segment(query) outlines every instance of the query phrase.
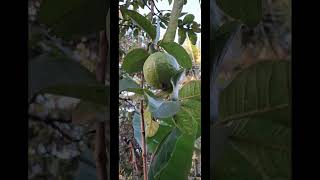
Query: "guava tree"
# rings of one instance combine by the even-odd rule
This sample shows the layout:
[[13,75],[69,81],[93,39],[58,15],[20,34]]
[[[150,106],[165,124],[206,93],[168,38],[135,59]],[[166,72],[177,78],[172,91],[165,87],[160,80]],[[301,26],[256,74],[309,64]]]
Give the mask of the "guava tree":
[[[54,139],[54,136],[48,136],[52,130],[58,133],[57,137],[64,142],[70,143],[70,146],[66,146],[65,154],[71,151],[72,147],[82,147],[79,155],[73,156],[73,159],[68,161],[64,156],[57,156],[57,150],[56,146],[60,141],[55,142],[53,146],[46,145],[39,148],[44,152],[41,156],[51,163],[41,165],[44,172],[41,176],[33,178],[56,179],[98,179],[102,180],[109,179],[109,156],[108,152],[109,142],[109,96],[108,53],[108,31],[109,27],[107,17],[109,6],[109,0],[82,0],[78,1],[74,0],[67,1],[59,0],[44,0],[42,1],[37,1],[39,8],[35,23],[29,23],[29,44],[28,87],[28,103],[33,107],[39,107],[37,103],[44,100],[48,94],[61,97],[62,96],[77,99],[75,105],[64,115],[57,113],[53,115],[47,113],[45,116],[38,116],[39,114],[29,114],[30,126],[34,121],[42,125],[34,128],[30,128],[32,143],[36,145],[40,143],[39,138],[45,134],[48,139]],[[95,67],[91,68],[85,68],[71,47],[75,42],[82,42],[89,38],[94,39],[98,39],[98,52],[99,56]],[[80,128],[83,132],[80,138],[76,138],[74,132],[74,127]],[[68,166],[72,166],[76,173],[66,173]],[[65,106],[66,102],[61,102],[61,106]],[[91,154],[95,154],[94,159]],[[47,176],[49,174],[55,177]]]
[[[183,5],[188,1],[182,0],[167,1],[162,3],[173,3],[172,10],[159,10],[155,5],[153,0],[149,1],[123,1],[120,5],[120,37],[126,34],[131,34],[132,37],[137,37],[136,46],[125,51],[119,52],[125,57],[121,60],[119,85],[120,101],[131,101],[131,109],[133,112],[132,121],[132,125],[134,129],[134,136],[142,150],[142,173],[145,179],[179,179],[183,180],[188,178],[191,166],[193,153],[195,150],[195,143],[201,134],[201,123],[200,118],[201,110],[200,79],[186,81],[187,77],[192,75],[195,64],[193,53],[189,54],[182,45],[188,37],[188,41],[194,46],[197,41],[197,37],[196,33],[200,33],[200,25],[194,21],[194,15],[182,12]],[[149,8],[150,13],[146,15],[142,15],[136,11],[140,8]],[[166,30],[162,39],[160,39],[160,27]],[[178,42],[173,41],[178,33]],[[148,164],[148,155],[151,155],[150,162]],[[129,92],[134,95],[128,96]]]
[[[231,82],[224,85],[220,84],[217,80],[224,57],[235,34],[241,30],[244,26],[252,28],[259,26],[263,13],[262,9],[264,1],[260,0],[240,0],[236,1],[228,0],[210,0],[210,13],[211,17],[210,28],[210,60],[211,65],[210,86],[211,95],[210,100],[210,112],[211,126],[210,133],[211,179],[217,180],[232,179],[246,179],[250,180],[275,179],[291,179],[291,61],[278,59],[261,61],[242,68],[239,72],[235,74]],[[221,15],[218,10],[226,14],[230,17],[231,21],[222,22]]]

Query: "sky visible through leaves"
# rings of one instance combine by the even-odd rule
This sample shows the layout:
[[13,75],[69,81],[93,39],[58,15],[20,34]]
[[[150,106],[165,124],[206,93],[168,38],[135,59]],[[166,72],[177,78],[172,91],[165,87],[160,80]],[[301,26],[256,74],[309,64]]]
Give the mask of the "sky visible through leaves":
[[[183,7],[182,12],[188,12],[189,14],[193,14],[195,17],[194,21],[195,21],[200,24],[201,24],[201,9],[200,4],[198,0],[189,0]],[[173,1],[170,6],[168,1],[159,1],[154,3],[159,10],[171,10],[173,5]],[[143,9],[139,8],[139,13],[144,14],[148,14],[150,11],[151,10],[146,7]],[[197,46],[200,47],[201,41],[201,33],[197,33],[198,40],[197,42]],[[166,30],[161,28],[160,29],[160,39],[162,39],[163,35],[164,35]],[[177,43],[178,39],[178,34],[176,34],[175,40]]]

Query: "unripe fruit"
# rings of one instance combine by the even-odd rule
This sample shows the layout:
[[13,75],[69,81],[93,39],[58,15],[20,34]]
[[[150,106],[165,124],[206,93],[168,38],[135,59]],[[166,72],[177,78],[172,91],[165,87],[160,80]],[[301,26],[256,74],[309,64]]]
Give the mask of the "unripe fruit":
[[165,90],[169,90],[173,87],[172,86],[170,81],[171,77],[177,73],[179,69],[179,65],[174,57],[166,53],[162,52],[157,52],[150,55],[145,62],[143,68],[144,77],[147,83],[155,88]]

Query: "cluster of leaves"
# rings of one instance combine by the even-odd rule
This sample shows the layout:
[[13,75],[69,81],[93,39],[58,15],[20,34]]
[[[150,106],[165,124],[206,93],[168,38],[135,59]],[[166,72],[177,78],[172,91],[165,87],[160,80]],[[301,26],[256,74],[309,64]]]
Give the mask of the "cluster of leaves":
[[277,60],[263,61],[252,65],[240,71],[228,85],[224,88],[219,88],[216,79],[219,72],[219,68],[232,39],[243,23],[252,27],[257,25],[260,21],[262,17],[262,11],[261,0],[240,1],[218,0],[217,5],[235,20],[219,24],[212,25],[210,30],[213,36],[211,40],[211,44],[214,50],[211,55],[212,75],[210,84],[213,95],[210,100],[212,114],[210,114],[211,122],[211,141],[210,145],[211,153],[211,179],[250,179],[254,180],[259,179],[291,179],[291,111],[291,65],[290,61],[282,60]]
[[[147,85],[142,88],[140,83],[134,80],[137,76],[137,74],[141,74],[145,60],[154,52],[143,48],[133,48],[126,54],[121,65],[120,71],[125,74],[119,82],[119,94],[131,92],[136,95],[130,97],[132,101],[135,101],[133,111],[132,125],[134,129],[134,137],[142,149],[144,145],[141,141],[141,114],[138,107],[143,105],[145,129],[146,135],[145,140],[148,153],[152,155],[148,173],[148,179],[187,179],[192,163],[192,157],[196,139],[200,137],[201,132],[200,109],[200,91],[201,84],[199,80],[190,81],[181,86],[185,71],[192,68],[192,62],[191,58],[187,52],[182,46],[175,42],[163,42],[157,38],[158,29],[153,25],[152,20],[147,19],[148,15],[144,16],[135,11],[129,10],[125,5],[120,7],[122,16],[127,18],[134,22],[135,26],[140,28],[144,31],[151,41],[157,43],[157,47],[162,48],[155,51],[164,51],[174,56],[181,67],[177,74],[172,77],[171,81],[173,88],[171,93],[160,90],[154,89]],[[180,29],[184,28],[195,29],[200,32],[199,28],[193,20],[193,15],[187,15],[181,22]],[[171,15],[168,13],[160,18],[165,25],[164,17]],[[144,104],[139,103],[140,99],[145,99]]]
[[[186,37],[188,37],[192,44],[195,45],[197,41],[197,33],[201,33],[201,29],[200,24],[194,21],[194,15],[186,13],[187,12],[182,12],[179,17],[178,24],[178,42],[181,46],[185,41]],[[125,33],[130,32],[136,37],[145,35],[145,28],[138,25],[133,22],[131,18],[122,11],[121,16],[119,23],[120,23],[120,37],[124,36]],[[155,28],[157,25],[157,21],[159,21],[159,26],[164,29],[167,29],[171,14],[171,10],[159,10],[156,16],[151,16],[151,12],[143,16],[147,19],[151,19],[151,23]],[[132,7],[132,11],[136,11],[140,8],[144,9],[146,6],[150,8],[149,1],[139,0],[135,1],[119,1],[125,4],[120,5],[120,9],[125,10],[130,8],[128,7]],[[151,32],[151,38],[155,37],[155,32]],[[169,0],[168,3],[171,4],[173,0]],[[185,4],[188,2],[186,1],[183,3]]]

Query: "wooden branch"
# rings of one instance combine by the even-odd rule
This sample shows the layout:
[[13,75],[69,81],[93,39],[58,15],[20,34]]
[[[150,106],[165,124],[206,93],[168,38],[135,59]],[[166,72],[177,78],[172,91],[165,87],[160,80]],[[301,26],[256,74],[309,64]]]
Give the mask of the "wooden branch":
[[[105,136],[106,122],[97,122],[96,127],[95,148],[96,167],[97,175],[98,180],[106,180],[108,179],[107,170],[107,166],[106,145],[106,138]],[[98,81],[104,84],[105,82],[106,69],[107,61],[108,43],[106,33],[106,31],[101,31],[100,33],[99,52],[100,60],[97,64],[96,69],[96,77]]]
[[[146,153],[147,153],[145,141],[145,131],[144,114],[144,109],[143,105],[144,101],[142,100],[141,99],[140,106],[141,123],[141,138],[142,150],[143,166],[143,170],[144,180],[148,180],[147,171],[147,158]],[[142,72],[141,74],[141,86],[143,89],[144,85],[144,77]]]
[[174,0],[173,6],[170,17],[168,25],[166,32],[162,41],[165,42],[173,42],[175,38],[176,32],[176,30],[178,26],[178,19],[181,13],[183,7],[184,1],[185,0]]

